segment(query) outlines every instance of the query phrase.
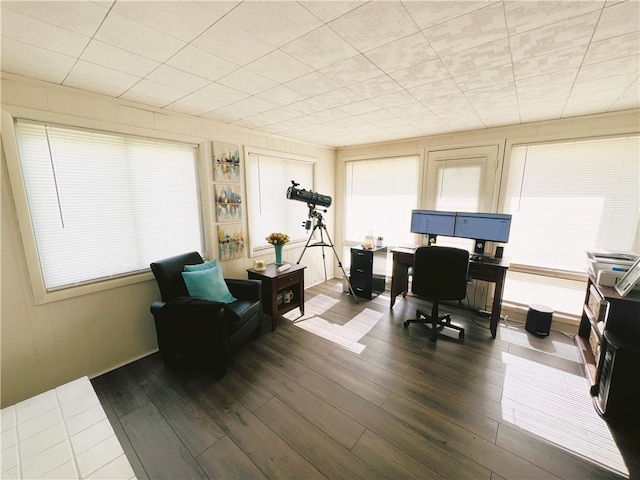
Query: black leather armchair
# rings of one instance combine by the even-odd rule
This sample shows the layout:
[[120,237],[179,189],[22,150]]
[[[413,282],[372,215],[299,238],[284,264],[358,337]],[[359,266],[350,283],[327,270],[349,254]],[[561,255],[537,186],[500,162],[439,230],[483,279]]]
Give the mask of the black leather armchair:
[[416,312],[416,318],[404,321],[403,326],[408,327],[410,323],[422,323],[430,325],[432,341],[436,341],[439,333],[445,328],[456,330],[460,341],[464,339],[465,329],[452,323],[450,314],[439,314],[439,300],[463,300],[466,296],[467,279],[469,264],[469,252],[463,249],[448,247],[429,246],[416,248],[414,259],[412,285],[412,294],[432,300],[432,307],[430,315],[418,308]]
[[228,304],[190,297],[182,275],[185,265],[194,265],[203,263],[203,259],[198,252],[190,252],[155,262],[150,265],[159,286],[162,300],[153,302],[150,308],[155,320],[159,350],[165,365],[171,367],[182,365],[206,369],[216,376],[221,377],[225,375],[227,363],[232,351],[248,340],[259,337],[262,323],[261,280],[224,279],[231,293],[238,300]]

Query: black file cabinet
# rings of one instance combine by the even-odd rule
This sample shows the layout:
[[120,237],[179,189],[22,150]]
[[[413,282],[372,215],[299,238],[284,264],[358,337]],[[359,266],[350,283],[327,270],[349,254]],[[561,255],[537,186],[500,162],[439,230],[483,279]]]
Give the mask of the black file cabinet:
[[623,338],[605,330],[600,362],[600,379],[596,405],[598,410],[604,417],[631,423],[638,423],[640,416],[639,406],[640,402],[640,349],[637,338]]
[[349,282],[356,296],[366,299],[371,299],[385,290],[386,259],[387,255],[387,247],[375,247],[370,249],[366,249],[361,247],[353,247],[351,250],[351,261]]

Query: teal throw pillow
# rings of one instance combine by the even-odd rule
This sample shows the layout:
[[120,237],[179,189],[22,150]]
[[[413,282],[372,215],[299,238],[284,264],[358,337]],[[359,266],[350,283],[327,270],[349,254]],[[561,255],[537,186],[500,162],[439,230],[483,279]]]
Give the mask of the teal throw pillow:
[[184,271],[188,272],[195,271],[210,269],[216,267],[217,267],[217,263],[215,259],[214,259],[207,262],[202,263],[193,265],[185,265],[184,270]]
[[218,266],[206,269],[189,272],[182,272],[183,277],[188,291],[191,297],[206,299],[214,302],[230,303],[236,301],[236,298],[232,296],[223,278],[222,271]]

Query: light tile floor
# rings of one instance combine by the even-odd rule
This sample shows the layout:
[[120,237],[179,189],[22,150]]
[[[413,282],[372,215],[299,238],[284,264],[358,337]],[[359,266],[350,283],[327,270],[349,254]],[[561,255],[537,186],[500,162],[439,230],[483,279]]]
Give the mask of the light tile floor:
[[0,479],[135,479],[135,475],[87,377],[84,377],[0,410],[1,442]]

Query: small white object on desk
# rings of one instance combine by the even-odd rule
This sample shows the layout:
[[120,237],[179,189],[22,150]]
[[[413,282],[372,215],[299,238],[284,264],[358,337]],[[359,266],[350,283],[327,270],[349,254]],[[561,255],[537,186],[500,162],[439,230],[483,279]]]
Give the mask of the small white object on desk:
[[291,268],[291,265],[288,263],[284,263],[286,264],[283,264],[278,267],[277,268],[277,272],[281,273]]

